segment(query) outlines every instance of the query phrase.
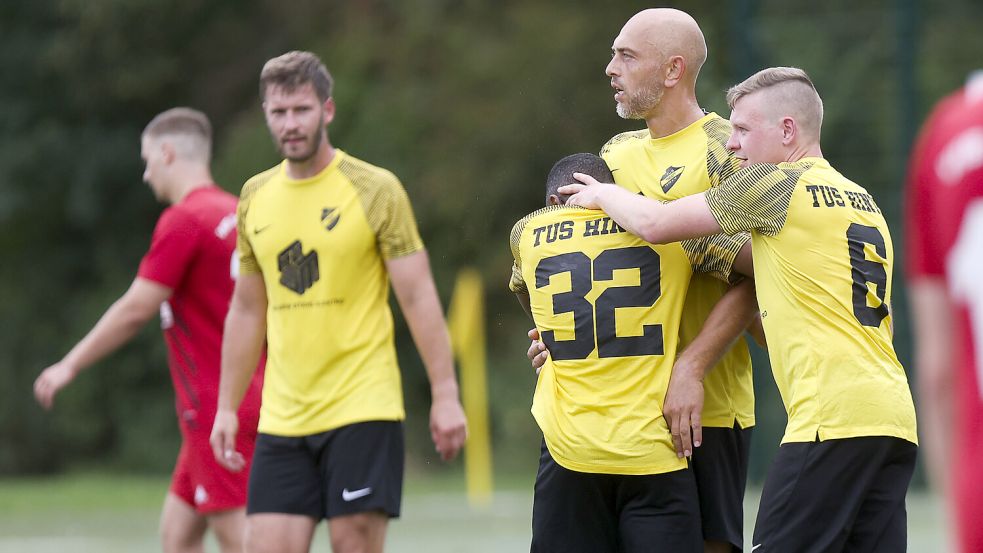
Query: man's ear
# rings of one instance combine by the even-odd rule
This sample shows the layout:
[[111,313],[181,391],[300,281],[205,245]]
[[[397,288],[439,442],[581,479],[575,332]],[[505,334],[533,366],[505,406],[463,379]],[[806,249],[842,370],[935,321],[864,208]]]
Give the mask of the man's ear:
[[678,84],[682,79],[685,73],[686,67],[685,59],[681,56],[676,55],[670,58],[666,66],[664,84],[664,86],[671,88]]
[[161,141],[159,145],[162,154],[162,158],[164,162],[168,165],[174,162],[176,158],[176,152],[173,144],[167,141]]
[[336,108],[333,98],[329,97],[323,104],[323,123],[326,127],[333,119],[335,114]]
[[780,125],[783,136],[783,145],[788,145],[793,142],[796,137],[798,132],[797,123],[794,118],[786,116],[781,121]]
[[559,198],[556,194],[551,194],[548,198],[548,205],[552,206],[561,205],[562,205],[562,203]]

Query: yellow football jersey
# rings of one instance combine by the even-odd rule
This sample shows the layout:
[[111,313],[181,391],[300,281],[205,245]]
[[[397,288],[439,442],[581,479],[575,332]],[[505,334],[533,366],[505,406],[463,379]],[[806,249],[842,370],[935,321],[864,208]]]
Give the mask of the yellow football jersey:
[[798,162],[775,165],[762,164],[746,167],[719,187],[707,192],[706,199],[712,213],[726,233],[751,231],[757,294],[774,375],[789,416],[783,443],[867,436],[891,436],[917,443],[915,413],[906,375],[893,349],[890,304],[894,255],[890,232],[880,209],[866,190],[837,172],[823,158],[806,158]]
[[[729,122],[711,113],[683,129],[666,137],[652,139],[647,129],[619,134],[606,143],[600,153],[612,170],[616,183],[629,190],[659,200],[672,200],[706,191],[737,171],[739,162],[730,155],[725,146],[731,130]],[[705,397],[702,418],[703,426],[730,428],[737,422],[742,428],[752,427],[755,421],[752,369],[749,351],[745,340],[737,340],[704,380]],[[681,351],[698,335],[715,304],[728,289],[727,283],[703,274],[694,274],[682,316],[680,332]]]
[[580,472],[619,474],[656,474],[686,468],[686,461],[677,457],[661,410],[677,350],[679,318],[693,271],[709,272],[728,280],[733,259],[749,238],[717,236],[666,245],[650,245],[624,230],[599,211],[554,206],[530,214],[515,225],[510,238],[514,259],[510,290],[528,294],[534,321],[551,353],[539,374],[532,410],[553,458],[563,467]]
[[262,273],[268,298],[267,321],[268,354],[259,427],[260,432],[289,436],[307,435],[366,420],[402,420],[404,416],[401,382],[394,345],[392,316],[388,302],[388,277],[383,260],[397,258],[423,249],[406,192],[394,174],[337,151],[331,163],[315,177],[299,180],[288,178],[284,163],[250,179],[243,188],[238,211],[238,247],[242,273]]

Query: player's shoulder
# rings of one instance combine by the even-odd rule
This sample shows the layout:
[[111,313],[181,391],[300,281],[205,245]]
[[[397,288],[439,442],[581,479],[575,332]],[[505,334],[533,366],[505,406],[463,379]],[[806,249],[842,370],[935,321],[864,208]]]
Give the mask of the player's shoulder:
[[255,175],[246,181],[241,190],[240,197],[240,201],[247,201],[257,192],[269,183],[280,173],[282,166],[279,164]]
[[180,202],[170,207],[167,211],[168,217],[191,219],[207,226],[212,221],[235,213],[238,200],[236,196],[216,185],[210,185],[201,189],[195,190]]
[[520,239],[523,231],[532,220],[542,217],[551,217],[563,212],[585,211],[583,207],[575,206],[551,205],[539,209],[526,215],[515,223],[510,234],[511,240],[514,243]]
[[816,159],[809,159],[791,162],[782,162],[777,164],[769,163],[752,163],[741,168],[731,177],[725,181],[729,184],[738,184],[746,186],[783,183],[794,185],[801,179],[804,174],[817,167]]
[[732,126],[729,120],[723,118],[715,113],[709,113],[705,118],[702,128],[709,141],[725,146],[732,132]]
[[339,162],[338,168],[341,173],[358,188],[373,190],[382,190],[402,187],[398,177],[391,171],[345,153],[339,151],[339,155],[343,156]]
[[599,155],[602,157],[627,149],[643,145],[650,136],[650,134],[647,128],[637,130],[622,132],[609,139],[602,147]]

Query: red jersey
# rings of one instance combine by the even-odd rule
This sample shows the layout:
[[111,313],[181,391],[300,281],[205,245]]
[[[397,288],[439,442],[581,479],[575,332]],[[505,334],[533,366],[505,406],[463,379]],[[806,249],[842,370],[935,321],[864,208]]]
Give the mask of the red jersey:
[[910,279],[930,277],[944,279],[957,311],[955,322],[955,373],[956,415],[954,440],[956,472],[953,479],[962,551],[983,551],[983,472],[979,468],[983,460],[983,76],[975,78],[964,88],[943,99],[933,112],[920,135],[909,172],[907,214],[908,244],[907,267]]
[[[161,304],[161,325],[168,348],[170,369],[176,398],[176,407],[182,434],[186,437],[204,435],[207,442],[217,407],[223,326],[230,303],[237,271],[236,244],[236,197],[214,185],[194,189],[178,203],[164,210],[155,228],[150,248],[140,263],[137,276],[156,282],[174,290],[169,300]],[[258,420],[262,383],[262,367],[259,367],[238,409],[242,431],[254,431]]]

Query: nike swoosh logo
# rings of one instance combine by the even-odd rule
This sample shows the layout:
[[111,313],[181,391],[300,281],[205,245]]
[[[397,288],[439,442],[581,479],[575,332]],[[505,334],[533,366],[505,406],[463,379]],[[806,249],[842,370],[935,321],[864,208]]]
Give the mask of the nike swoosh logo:
[[262,232],[271,226],[271,224],[267,224],[267,225],[260,227],[255,227],[253,232],[254,234],[258,234]]
[[760,547],[761,547],[762,544],[756,544],[758,545],[753,545],[751,549],[750,548],[750,552],[753,552]]
[[366,487],[358,490],[350,491],[346,488],[342,490],[342,499],[347,502],[353,501],[353,500],[370,495],[372,492],[372,487]]

